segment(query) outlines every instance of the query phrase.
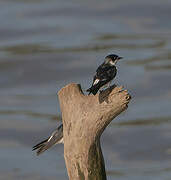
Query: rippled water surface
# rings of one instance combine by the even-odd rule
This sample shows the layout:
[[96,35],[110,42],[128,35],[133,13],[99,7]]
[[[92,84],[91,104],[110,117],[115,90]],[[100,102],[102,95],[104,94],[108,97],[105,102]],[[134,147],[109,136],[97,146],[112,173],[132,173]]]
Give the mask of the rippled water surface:
[[30,148],[51,133],[60,122],[60,113],[58,101],[56,94],[59,89],[71,82],[80,83],[84,90],[90,86],[94,72],[105,56],[110,53],[115,53],[124,57],[118,64],[118,73],[115,83],[128,89],[132,97],[128,110],[115,119],[105,131],[102,138],[102,146],[105,160],[108,179],[128,180],[169,180],[171,176],[171,54],[171,1],[153,0],[137,1],[131,0],[109,1],[83,1],[73,0],[69,1],[51,0],[47,1],[43,0],[28,1],[14,0],[1,0],[0,5],[0,128],[0,179],[9,180],[25,179],[30,180],[43,180],[52,179],[67,180],[67,175],[63,155],[63,145],[56,146],[38,158]]

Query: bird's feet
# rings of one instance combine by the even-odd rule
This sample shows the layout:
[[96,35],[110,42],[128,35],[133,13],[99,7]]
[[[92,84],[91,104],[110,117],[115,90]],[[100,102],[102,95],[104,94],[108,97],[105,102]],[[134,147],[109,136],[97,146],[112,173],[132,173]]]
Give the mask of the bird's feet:
[[104,92],[102,91],[104,90],[99,90],[100,93]]

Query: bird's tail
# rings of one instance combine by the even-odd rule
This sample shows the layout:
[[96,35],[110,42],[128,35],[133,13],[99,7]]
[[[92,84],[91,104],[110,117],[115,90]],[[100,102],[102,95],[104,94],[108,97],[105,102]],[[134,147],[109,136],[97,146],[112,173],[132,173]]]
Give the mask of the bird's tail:
[[95,86],[93,86],[85,91],[89,92],[88,96],[89,95],[92,93],[94,95],[96,95],[99,89],[99,87]]
[[90,88],[85,91],[89,92],[88,96],[89,95],[91,94],[91,92]]
[[45,148],[48,142],[48,140],[49,138],[39,143],[34,146],[33,147],[32,151],[37,150],[37,155],[41,154],[43,151],[44,153],[43,149],[44,151],[44,146]]
[[60,125],[52,134],[49,138],[37,144],[33,147],[32,151],[37,150],[37,155],[39,155],[51,147],[56,144],[64,142],[63,141],[63,125]]

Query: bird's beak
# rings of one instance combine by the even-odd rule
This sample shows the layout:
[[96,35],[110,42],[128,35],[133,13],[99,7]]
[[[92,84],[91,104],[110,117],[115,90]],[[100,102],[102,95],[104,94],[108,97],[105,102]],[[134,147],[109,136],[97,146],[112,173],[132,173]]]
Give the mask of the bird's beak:
[[123,57],[118,57],[118,60],[123,59]]

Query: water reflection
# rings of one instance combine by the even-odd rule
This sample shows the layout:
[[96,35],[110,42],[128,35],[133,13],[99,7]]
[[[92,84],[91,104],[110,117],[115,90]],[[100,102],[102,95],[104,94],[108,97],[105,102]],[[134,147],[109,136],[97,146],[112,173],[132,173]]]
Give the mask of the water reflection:
[[[137,34],[137,36],[113,35],[101,35],[103,36],[97,38],[97,41],[93,40],[94,41],[87,45],[77,47],[73,47],[57,48],[52,47],[40,44],[26,44],[11,46],[5,47],[0,50],[2,51],[6,51],[12,54],[17,55],[27,55],[31,54],[48,53],[54,53],[71,52],[75,52],[100,51],[114,49],[128,49],[132,50],[139,49],[145,49],[162,48],[166,45],[166,41],[162,39],[158,38],[154,39],[155,38],[146,38],[149,36],[143,38],[143,36],[141,37],[141,33],[139,39]],[[122,40],[117,42],[112,41],[108,42],[108,40],[114,40],[112,39]],[[139,40],[141,39],[141,41],[136,41],[134,40]],[[102,42],[98,42],[99,39]],[[170,54],[167,55],[170,57]],[[142,38],[143,40],[143,42],[142,43]],[[132,64],[134,63],[133,61]]]
[[41,113],[31,111],[15,110],[16,111],[12,110],[2,110],[4,111],[0,111],[0,115],[7,115],[5,116],[18,115],[18,116],[21,115],[30,116],[35,119],[38,118],[42,118],[48,120],[52,120],[61,121],[61,117],[56,115]]
[[155,125],[159,125],[167,123],[171,123],[171,117],[153,117],[155,118],[143,119],[129,120],[125,122],[116,122],[112,124],[115,126],[117,125],[118,126],[146,126]]
[[49,47],[44,45],[38,44],[23,44],[21,45],[17,45],[9,47],[5,47],[0,50],[2,51],[6,51],[10,53],[10,54],[17,55],[27,55],[32,54],[45,53],[49,53],[54,51]]

